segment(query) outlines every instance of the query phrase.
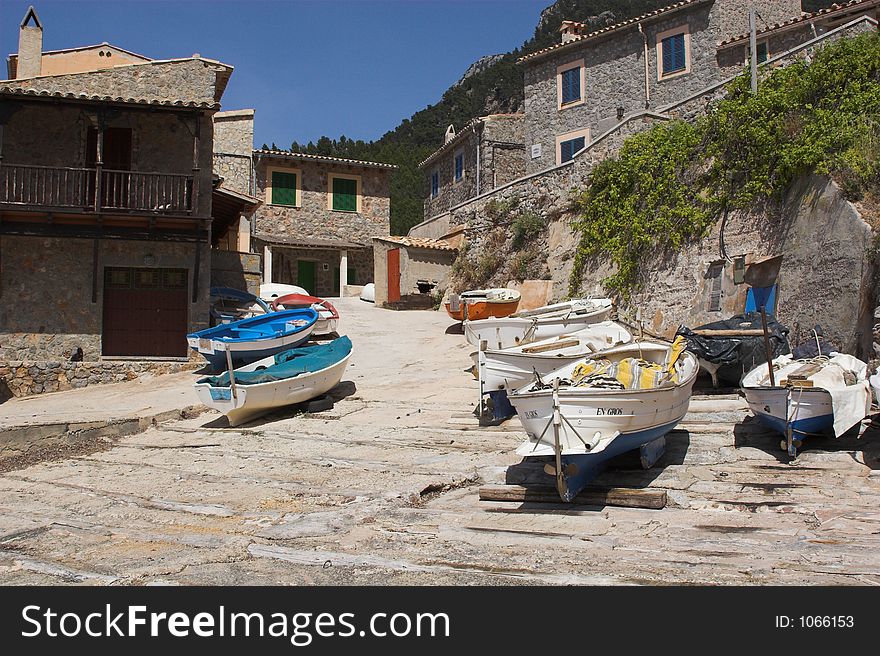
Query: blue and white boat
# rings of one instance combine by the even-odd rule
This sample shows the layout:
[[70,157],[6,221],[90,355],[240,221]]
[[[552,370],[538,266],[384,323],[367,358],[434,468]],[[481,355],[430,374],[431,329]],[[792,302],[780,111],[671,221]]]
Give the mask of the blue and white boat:
[[694,355],[684,351],[684,339],[679,339],[673,345],[644,342],[628,344],[607,350],[595,357],[566,365],[539,380],[507,395],[529,437],[515,452],[524,457],[553,457],[555,462],[544,467],[554,477],[562,501],[569,502],[602,471],[607,461],[623,453],[644,447],[649,450],[685,416],[699,367]]
[[852,356],[845,354],[835,354],[831,357],[822,356],[806,360],[794,360],[789,354],[773,359],[774,385],[770,385],[768,364],[764,363],[745,375],[741,384],[748,406],[761,423],[786,437],[779,445],[793,457],[807,437],[825,434],[840,436],[862,420],[870,410],[871,391],[867,376],[867,364]]
[[318,319],[318,314],[313,308],[300,308],[261,315],[217,326],[187,335],[188,345],[207,359],[215,370],[228,368],[227,351],[234,367],[247,364],[301,344],[309,338]]
[[267,303],[260,298],[246,291],[223,287],[212,287],[210,291],[211,303],[211,316],[213,325],[227,323],[268,313],[272,311]]
[[352,344],[348,337],[343,336],[327,343],[307,345],[287,350],[217,376],[201,378],[194,386],[202,403],[216,409],[226,415],[231,426],[236,426],[280,407],[304,402],[325,394],[340,382],[352,353]]

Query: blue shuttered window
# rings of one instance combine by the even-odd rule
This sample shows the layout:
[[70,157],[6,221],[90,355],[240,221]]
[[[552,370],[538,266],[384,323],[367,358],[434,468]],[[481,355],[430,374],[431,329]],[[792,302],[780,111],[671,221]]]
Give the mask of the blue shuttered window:
[[686,59],[685,36],[684,32],[666,38],[662,40],[662,75],[666,76],[686,69]]
[[439,172],[436,171],[431,174],[431,197],[433,198],[438,196],[439,192]]
[[455,155],[454,162],[454,178],[456,182],[460,181],[463,177],[463,173],[464,169],[463,164],[463,153],[459,153]]
[[576,67],[562,72],[561,77],[562,90],[561,97],[561,101],[563,105],[581,100],[581,67]]
[[560,163],[563,163],[572,160],[574,155],[585,147],[585,137],[579,137],[577,138],[561,142],[560,147]]

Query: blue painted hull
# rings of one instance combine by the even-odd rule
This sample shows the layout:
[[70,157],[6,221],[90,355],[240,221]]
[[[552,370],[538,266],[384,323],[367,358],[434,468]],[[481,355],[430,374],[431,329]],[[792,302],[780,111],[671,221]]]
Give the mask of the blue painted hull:
[[[300,346],[309,339],[310,334],[306,334],[296,340],[268,348],[254,348],[253,350],[239,351],[231,351],[233,367],[243,366],[264,358],[275,355],[279,352]],[[211,367],[216,371],[227,370],[226,352],[217,350],[213,354],[201,352],[200,354],[207,360]],[[198,348],[192,348],[195,352],[199,353]]]
[[[834,421],[833,413],[799,420],[792,422],[792,432],[798,439],[802,439],[808,436],[820,434],[832,430]],[[756,415],[761,423],[773,430],[780,433],[784,436],[787,434],[787,424],[785,420],[777,417],[761,413]]]
[[677,425],[678,420],[661,426],[626,434],[619,435],[610,445],[600,452],[560,456],[564,472],[567,465],[575,465],[576,471],[570,475],[563,475],[565,488],[558,490],[563,501],[570,502],[591,482],[602,472],[607,462],[618,455],[637,449],[663,436]]

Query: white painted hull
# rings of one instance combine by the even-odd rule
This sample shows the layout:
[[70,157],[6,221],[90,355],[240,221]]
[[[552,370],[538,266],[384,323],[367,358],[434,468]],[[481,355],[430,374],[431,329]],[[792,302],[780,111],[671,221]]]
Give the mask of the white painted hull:
[[325,335],[337,333],[338,323],[338,319],[330,317],[322,319],[319,312],[319,318],[315,324],[315,328],[313,332],[314,335]]
[[790,423],[796,435],[802,436],[820,433],[830,428],[833,423],[833,409],[831,396],[827,391],[820,388],[808,388],[792,390],[780,387],[770,388],[743,387],[743,391],[748,405],[753,414],[763,423],[784,435]]
[[197,337],[187,337],[187,342],[189,346],[205,356],[214,356],[218,353],[224,353],[228,349],[235,360],[238,356],[255,355],[262,358],[269,354],[273,354],[285,349],[294,347],[305,342],[314,331],[317,322],[294,333],[266,339],[257,339],[246,341],[236,341],[220,339],[201,339]]
[[876,373],[870,377],[870,384],[873,391],[874,401],[876,405],[880,406],[880,373]]
[[[600,322],[589,326],[583,330],[569,335],[565,335],[502,350],[476,351],[472,356],[478,368],[477,376],[481,383],[482,393],[506,389],[517,389],[535,380],[535,373],[543,377],[555,370],[621,344],[629,343],[632,339],[631,333],[617,323],[611,322]],[[577,345],[565,346],[555,350],[536,353],[523,352],[536,348],[542,348],[555,344],[570,344],[575,341]]]
[[590,325],[607,320],[613,310],[609,300],[607,305],[603,303],[594,309],[580,312],[568,311],[532,317],[517,317],[493,318],[476,321],[464,321],[464,330],[467,341],[472,345],[479,348],[482,341],[486,341],[488,350],[499,350],[580,331]]
[[[644,434],[656,438],[655,432],[670,429],[685,416],[698,370],[696,360],[692,354],[685,352],[682,380],[679,384],[661,388],[642,390],[606,390],[591,388],[561,387],[558,394],[562,422],[559,432],[561,455],[598,454],[611,447],[618,438],[624,439],[632,435]],[[509,394],[509,399],[529,437],[515,452],[521,456],[555,456],[555,438],[553,426],[553,390],[527,391],[530,385]],[[562,368],[546,379],[568,376],[575,365]]]
[[[206,383],[196,384],[195,388],[202,403],[226,415],[231,426],[237,426],[278,408],[304,402],[322,395],[335,387],[340,381],[344,373],[351,354],[330,367],[314,372],[307,373],[288,379],[257,384],[236,386],[236,394],[233,398],[230,387],[213,387]],[[259,366],[267,367],[274,364],[274,356],[251,364],[234,371],[255,371]]]

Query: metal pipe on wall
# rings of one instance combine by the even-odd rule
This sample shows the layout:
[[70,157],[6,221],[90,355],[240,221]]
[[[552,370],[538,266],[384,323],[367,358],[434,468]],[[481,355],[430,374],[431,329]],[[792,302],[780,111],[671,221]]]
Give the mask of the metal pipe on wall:
[[644,74],[645,96],[645,109],[648,109],[650,105],[650,87],[649,64],[649,55],[648,40],[641,23],[638,24],[638,29],[643,38],[644,54]]

